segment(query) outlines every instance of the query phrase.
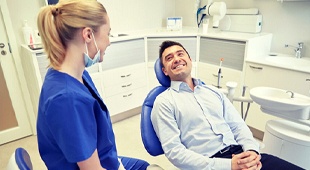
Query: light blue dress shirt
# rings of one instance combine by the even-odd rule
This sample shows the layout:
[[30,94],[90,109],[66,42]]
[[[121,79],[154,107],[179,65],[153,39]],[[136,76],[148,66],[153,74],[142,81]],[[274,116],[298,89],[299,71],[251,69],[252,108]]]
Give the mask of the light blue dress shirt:
[[171,87],[156,97],[151,115],[151,119],[156,133],[159,138],[166,156],[175,166],[183,170],[187,169],[196,170],[231,170],[231,159],[217,158],[209,158],[213,155],[224,148],[230,145],[241,145],[245,151],[250,149],[259,151],[259,145],[238,112],[224,94],[214,87],[203,85],[201,81],[197,79],[193,79],[195,87],[193,91],[185,82],[175,81],[171,81]]

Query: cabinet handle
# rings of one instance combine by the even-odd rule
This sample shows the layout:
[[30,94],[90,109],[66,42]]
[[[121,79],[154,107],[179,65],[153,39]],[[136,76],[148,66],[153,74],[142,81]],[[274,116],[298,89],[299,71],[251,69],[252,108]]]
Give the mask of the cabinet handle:
[[131,76],[131,74],[126,74],[128,75],[121,75],[121,78],[123,78]]
[[[213,74],[213,76],[217,78],[218,76],[219,75]],[[223,78],[223,76],[220,77]]]
[[306,81],[310,81],[310,79],[306,79]]
[[124,97],[128,97],[132,95],[132,93],[125,95],[122,96]]
[[249,67],[253,69],[263,70],[263,67],[259,67],[250,65]]
[[128,87],[132,85],[132,83],[129,84],[120,86],[123,88]]

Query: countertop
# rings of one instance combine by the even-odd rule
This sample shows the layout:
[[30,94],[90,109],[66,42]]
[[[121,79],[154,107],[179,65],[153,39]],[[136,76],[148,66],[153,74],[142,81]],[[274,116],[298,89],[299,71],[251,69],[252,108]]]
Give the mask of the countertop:
[[[115,33],[112,33],[110,39],[111,42],[123,41],[126,40],[142,38],[151,38],[172,37],[192,37],[190,36],[196,37],[198,36],[212,38],[229,40],[240,41],[247,41],[253,38],[265,35],[272,34],[270,33],[255,33],[257,34],[246,33],[234,32],[220,31],[216,29],[209,29],[207,33],[203,34],[201,30],[194,27],[183,27],[182,30],[178,31],[172,31],[168,30],[165,28],[151,29],[135,31]],[[123,35],[126,34],[126,36],[117,36],[119,35]]]
[[[266,55],[258,57],[250,58],[245,59],[246,62],[250,63],[259,64],[275,67],[292,70],[306,73],[310,73],[310,58],[306,58],[306,57],[298,59],[296,58],[292,55],[283,54],[275,53],[271,53],[270,55]],[[270,58],[274,58],[277,57],[285,57],[293,59],[291,60],[297,62],[292,62],[283,64],[274,62],[275,61],[270,61]],[[299,64],[302,63],[302,65]],[[307,64],[308,62],[309,64],[309,65]]]
[[[201,29],[198,29],[194,27],[184,27],[179,31],[171,31],[164,28],[152,29],[133,31],[122,32],[116,33],[111,33],[110,42],[117,42],[130,40],[137,39],[154,38],[175,37],[205,37],[209,38],[222,39],[236,41],[242,41],[246,42],[254,38],[266,35],[270,35],[271,33],[247,33],[221,31],[212,28],[208,30],[207,34],[203,34]],[[310,67],[300,67],[297,65],[292,64],[288,64],[282,65],[274,62],[270,62],[267,58],[272,56],[267,55],[253,58],[246,58],[245,61],[247,62],[261,64],[281,68],[293,70],[303,72],[310,73]],[[43,52],[43,50],[31,50],[28,48],[30,51],[38,53],[39,52]],[[306,60],[310,62],[310,58],[303,58],[300,60]],[[285,54],[279,54],[282,55],[287,55]]]

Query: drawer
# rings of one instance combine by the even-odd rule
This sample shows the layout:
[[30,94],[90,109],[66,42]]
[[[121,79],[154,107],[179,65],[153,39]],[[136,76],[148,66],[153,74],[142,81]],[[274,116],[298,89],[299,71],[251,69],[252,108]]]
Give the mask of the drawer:
[[106,98],[105,101],[110,113],[110,115],[115,115],[122,112],[141,106],[142,106],[144,100],[147,94],[147,86],[140,88],[120,94],[109,97]]
[[105,88],[117,85],[122,84],[122,85],[140,78],[145,78],[145,80],[147,80],[146,75],[146,68],[145,63],[140,63],[142,64],[137,64],[132,66],[124,67],[116,69],[105,71],[103,73],[103,80],[104,78],[103,84]]
[[115,85],[107,87],[104,88],[106,96],[107,97],[122,93],[129,91],[146,86],[147,86],[147,81],[146,77],[142,77],[136,80],[130,81],[129,81]]

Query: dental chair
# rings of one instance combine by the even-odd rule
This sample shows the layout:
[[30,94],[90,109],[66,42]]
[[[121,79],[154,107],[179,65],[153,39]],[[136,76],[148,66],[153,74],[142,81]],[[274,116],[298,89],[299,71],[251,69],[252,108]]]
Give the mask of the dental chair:
[[[160,84],[160,86],[158,86],[151,90],[148,94],[144,101],[142,106],[141,117],[140,127],[142,140],[143,143],[145,148],[149,154],[153,156],[157,156],[163,154],[164,152],[161,146],[161,144],[154,130],[151,120],[151,113],[153,106],[155,100],[157,96],[168,88],[170,87],[170,82],[171,84],[170,78],[164,74],[162,70],[162,66],[159,59],[157,59],[154,65],[154,70],[157,78]],[[225,85],[227,86],[227,90],[223,91],[227,96],[230,100],[232,102],[234,94],[235,88],[238,84],[234,82],[229,82]]]
[[153,106],[155,100],[157,96],[168,88],[170,87],[170,78],[163,73],[162,70],[162,66],[159,59],[157,59],[154,66],[155,73],[158,80],[161,85],[156,87],[150,91],[144,101],[142,106],[141,119],[140,125],[141,133],[142,140],[145,148],[149,154],[153,156],[157,156],[163,154],[164,152],[161,146],[161,144],[153,128],[153,126],[151,120],[151,113]]
[[12,154],[10,158],[7,166],[7,170],[33,170],[32,163],[29,155],[27,151],[23,148],[17,148],[13,154]]

